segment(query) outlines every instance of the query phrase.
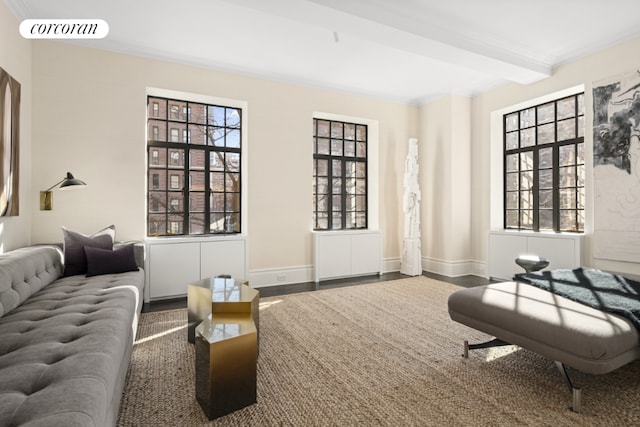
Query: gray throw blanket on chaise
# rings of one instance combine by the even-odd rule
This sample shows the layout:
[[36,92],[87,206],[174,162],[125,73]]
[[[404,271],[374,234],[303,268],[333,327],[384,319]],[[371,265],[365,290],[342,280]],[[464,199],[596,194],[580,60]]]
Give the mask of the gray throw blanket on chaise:
[[640,282],[629,279],[622,276],[604,272],[597,269],[579,268],[574,270],[562,269],[516,274],[513,280],[520,281],[605,312],[621,315],[633,323],[636,328],[640,331]]

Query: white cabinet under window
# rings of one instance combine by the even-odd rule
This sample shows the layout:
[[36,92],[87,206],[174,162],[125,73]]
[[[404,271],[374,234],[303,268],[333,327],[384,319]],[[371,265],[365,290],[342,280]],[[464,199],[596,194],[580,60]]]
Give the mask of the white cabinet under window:
[[516,264],[515,260],[518,256],[528,254],[540,256],[549,260],[550,264],[546,269],[573,269],[581,266],[582,260],[582,234],[521,232],[515,231],[490,231],[489,236],[489,277],[504,280],[511,280],[515,273],[524,273],[523,269]]
[[157,244],[149,245],[148,249],[148,269],[147,273],[149,294],[150,299],[156,299],[176,297],[181,296],[187,292],[187,283],[200,280],[200,247],[199,243],[174,243],[170,244]]
[[245,280],[247,276],[246,257],[246,238],[233,236],[228,238],[196,239],[177,238],[155,239],[147,241],[148,248],[147,267],[147,288],[146,301],[186,296],[188,283],[208,277],[227,274],[238,280]]
[[364,230],[360,231],[348,231],[314,232],[315,282],[326,279],[382,273],[382,248],[381,235],[379,231]]

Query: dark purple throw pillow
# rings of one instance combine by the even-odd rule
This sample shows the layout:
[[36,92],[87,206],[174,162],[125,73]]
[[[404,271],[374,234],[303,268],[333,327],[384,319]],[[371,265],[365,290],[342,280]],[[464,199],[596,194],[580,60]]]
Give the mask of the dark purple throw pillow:
[[102,249],[88,246],[84,248],[87,260],[87,277],[106,274],[114,274],[138,270],[135,258],[134,249],[134,245],[130,244],[115,250]]
[[115,226],[111,225],[89,236],[69,230],[65,227],[62,227],[64,239],[64,277],[83,274],[87,273],[87,262],[84,247],[93,247],[111,250],[115,239]]

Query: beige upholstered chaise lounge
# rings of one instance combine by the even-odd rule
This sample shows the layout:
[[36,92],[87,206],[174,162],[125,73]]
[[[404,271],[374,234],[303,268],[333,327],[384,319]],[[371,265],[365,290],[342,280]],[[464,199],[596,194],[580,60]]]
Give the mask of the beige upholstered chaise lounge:
[[593,308],[523,282],[504,282],[460,290],[449,296],[448,307],[451,319],[475,329],[491,335],[497,338],[486,343],[470,345],[465,340],[464,357],[468,356],[468,350],[507,344],[516,345],[539,354],[555,362],[573,395],[573,411],[580,412],[581,391],[572,385],[565,366],[590,374],[606,374],[640,357],[639,333],[633,322],[624,317]]

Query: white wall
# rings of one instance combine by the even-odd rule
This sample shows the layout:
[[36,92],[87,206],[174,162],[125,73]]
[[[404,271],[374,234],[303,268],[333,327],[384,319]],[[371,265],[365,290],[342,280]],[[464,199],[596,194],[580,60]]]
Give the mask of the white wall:
[[472,142],[471,147],[472,169],[472,181],[478,190],[471,194],[473,216],[471,216],[473,257],[483,263],[487,261],[487,234],[491,227],[490,212],[491,178],[491,146],[502,143],[500,137],[491,139],[491,113],[512,106],[580,85],[585,86],[585,144],[586,166],[586,223],[585,243],[583,251],[583,265],[626,273],[640,274],[640,264],[608,261],[593,259],[591,245],[593,229],[593,205],[594,201],[593,186],[593,165],[592,152],[593,142],[592,125],[593,119],[592,82],[611,76],[640,68],[638,57],[640,50],[640,38],[636,38],[583,58],[557,67],[549,79],[527,86],[510,84],[474,97],[472,101]]
[[19,215],[15,217],[0,217],[0,253],[8,251],[25,245],[30,242],[30,215],[32,199],[31,174],[31,68],[31,43],[20,36],[18,29],[19,23],[7,8],[4,2],[0,2],[0,66],[21,84],[20,122],[20,168]]
[[[312,140],[311,136],[313,112],[324,112],[371,119],[379,121],[379,221],[384,240],[383,256],[391,263],[399,258],[403,167],[408,137],[416,137],[418,108],[369,98],[276,82],[82,47],[64,43],[38,40],[33,42],[33,186],[37,189],[45,188],[62,178],[67,169],[89,184],[83,191],[65,192],[55,191],[53,211],[32,210],[32,242],[61,241],[60,225],[84,232],[92,232],[113,222],[119,239],[143,239],[145,235],[146,88],[151,87],[246,101],[248,105],[248,201],[249,271],[257,274],[275,269],[309,270],[312,263]],[[30,197],[34,204],[37,200],[37,192],[32,190]]]

